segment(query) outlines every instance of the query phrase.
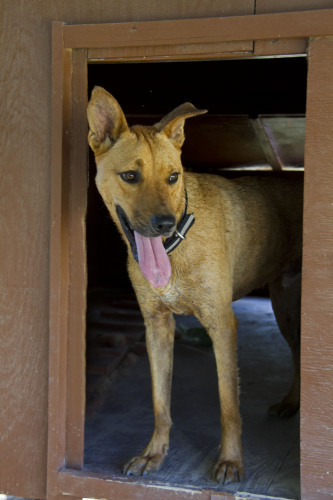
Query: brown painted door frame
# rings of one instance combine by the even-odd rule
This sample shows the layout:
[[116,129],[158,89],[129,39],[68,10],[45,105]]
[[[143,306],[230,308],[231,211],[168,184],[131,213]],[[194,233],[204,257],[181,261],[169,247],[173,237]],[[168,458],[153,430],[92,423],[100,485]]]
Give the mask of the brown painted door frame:
[[[112,478],[83,472],[85,393],[85,330],[86,280],[85,219],[87,200],[87,166],[88,162],[86,109],[87,101],[87,66],[89,62],[150,61],[208,59],[230,57],[253,57],[263,55],[303,54],[307,45],[309,63],[306,120],[304,232],[302,306],[302,379],[301,402],[301,480],[302,500],[325,499],[333,492],[333,432],[331,416],[333,409],[333,338],[330,334],[332,321],[333,291],[332,255],[333,227],[333,10],[316,11],[186,20],[90,25],[68,25],[58,22],[53,23],[52,180],[51,219],[49,409],[48,468],[48,498],[72,497],[137,498],[153,499],[162,498],[162,493],[158,486],[149,488],[127,479]],[[229,499],[234,496],[203,491],[176,490],[164,487],[163,498]]]

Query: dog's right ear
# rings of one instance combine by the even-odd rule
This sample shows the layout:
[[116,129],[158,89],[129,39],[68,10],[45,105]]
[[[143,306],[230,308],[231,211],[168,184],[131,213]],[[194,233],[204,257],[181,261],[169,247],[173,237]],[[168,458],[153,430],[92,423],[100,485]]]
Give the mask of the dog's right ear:
[[185,119],[207,113],[207,110],[198,109],[191,103],[187,102],[179,106],[172,111],[168,114],[159,122],[154,125],[158,132],[163,132],[176,146],[180,148],[185,140],[184,129]]
[[90,146],[96,155],[102,154],[108,151],[117,140],[123,132],[128,131],[128,126],[122,110],[120,106],[114,97],[101,87],[96,86],[93,90],[88,106],[87,113],[90,130],[88,136],[88,141]]

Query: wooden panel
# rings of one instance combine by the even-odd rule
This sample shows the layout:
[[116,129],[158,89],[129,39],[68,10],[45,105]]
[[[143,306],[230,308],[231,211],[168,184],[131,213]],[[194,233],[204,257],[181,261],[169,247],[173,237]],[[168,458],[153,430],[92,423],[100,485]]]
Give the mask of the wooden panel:
[[260,144],[263,151],[268,164],[271,166],[274,171],[281,171],[283,166],[278,154],[277,154],[276,150],[273,146],[272,142],[270,139],[269,129],[267,129],[261,119],[256,119],[251,122],[259,144]]
[[70,362],[68,366],[67,422],[68,422],[66,439],[67,457],[67,466],[74,468],[81,468],[83,464],[83,452],[85,401],[85,376],[86,298],[87,280],[86,257],[86,226],[85,221],[87,205],[88,173],[88,148],[87,141],[88,127],[86,117],[86,111],[88,102],[86,50],[75,50],[72,55],[72,117],[70,129],[71,143],[70,188],[70,238],[69,261],[70,271],[68,329],[68,350],[67,355]]
[[299,39],[283,39],[259,40],[255,42],[255,46],[254,55],[259,56],[287,55],[292,54],[292,55],[299,54],[299,55],[306,54],[307,48],[307,40],[301,38]]
[[87,188],[87,173],[82,166],[87,166],[87,148],[86,144],[87,130],[86,114],[87,100],[87,82],[86,51],[65,52],[63,61],[62,38],[62,23],[54,23],[53,42],[53,115],[51,237],[50,358],[48,467],[48,498],[57,497],[58,483],[57,471],[65,462],[75,468],[81,468],[83,460],[83,441],[85,398],[85,325],[86,291],[85,221]]
[[80,497],[83,491],[86,497],[103,498],[110,498],[126,500],[131,500],[135,498],[139,500],[219,500],[231,500],[235,497],[231,494],[206,490],[195,490],[165,485],[162,487],[156,484],[141,483],[135,479],[126,480],[114,479],[111,482],[108,477],[96,474],[89,474],[77,471],[72,471],[68,470],[60,473],[59,481],[61,490],[67,495],[72,495]]
[[160,61],[165,60],[172,60],[183,59],[187,56],[191,60],[207,58],[208,59],[251,55],[253,52],[253,41],[244,41],[242,42],[224,42],[200,44],[201,43],[185,44],[164,45],[125,47],[113,47],[98,49],[90,49],[88,52],[88,57],[91,62],[101,61],[105,62],[110,61],[129,60],[133,61],[140,60],[149,61],[156,60]]
[[159,45],[210,43],[220,42],[222,37],[222,42],[290,38],[302,38],[312,36],[323,36],[331,34],[333,22],[333,10],[314,11],[285,13],[229,17],[194,19],[168,21],[133,23],[125,23],[94,25],[65,25],[64,30],[64,47],[69,48],[77,48],[88,47],[92,48],[119,47],[129,47]]
[[273,157],[278,165],[274,164],[277,168],[300,167],[304,167],[304,151],[305,129],[305,116],[277,116],[261,115],[258,119],[267,138],[271,150],[268,154],[267,159]]
[[[0,287],[1,303],[0,308],[1,340],[0,386],[1,400],[0,451],[0,477],[1,491],[15,491],[31,496],[37,491],[43,492],[46,477],[45,456],[46,451],[47,413],[47,378],[45,374],[45,353],[47,349],[47,343],[44,333],[47,329],[47,304],[41,298],[41,289],[29,286],[11,285],[7,284]],[[13,259],[18,257],[19,247],[14,245],[10,252]],[[39,491],[35,486],[35,471],[42,471],[39,480]],[[39,370],[44,371],[44,377],[39,377]],[[16,475],[16,471],[22,471],[22,475]],[[2,241],[2,246],[7,246],[6,242]],[[33,266],[38,274],[37,265]],[[47,298],[47,290],[43,290]],[[36,331],[32,330],[36,324]],[[13,304],[15,309],[15,315],[13,309]]]
[[129,60],[133,61],[145,59],[145,61],[156,60],[173,60],[182,59],[187,55],[191,60],[196,59],[201,59],[205,57],[210,59],[250,55],[261,56],[286,55],[304,55],[307,51],[307,39],[299,38],[301,39],[283,39],[261,40],[256,41],[254,45],[252,41],[234,42],[228,42],[179,45],[179,44],[160,46],[113,47],[98,49],[90,49],[88,52],[88,58],[91,62]]
[[[13,8],[7,9],[1,1],[0,32],[1,70],[1,148],[0,217],[1,237],[0,264],[0,398],[1,402],[0,437],[0,487],[2,492],[15,491],[18,496],[37,497],[44,493],[46,478],[47,398],[48,299],[48,229],[49,175],[47,169],[49,162],[49,152],[42,143],[49,130],[48,115],[44,112],[49,93],[41,74],[50,69],[39,62],[40,68],[31,69],[31,49],[37,42],[42,33],[30,26],[20,31],[17,18],[12,16]],[[36,488],[36,476],[39,482]]]
[[[236,4],[227,0],[193,0],[158,2],[147,0],[123,0],[119,2],[100,0],[89,2],[58,0],[51,2],[1,0],[0,50],[2,64],[1,141],[1,168],[2,174],[0,191],[1,253],[0,265],[1,327],[0,391],[1,395],[0,452],[0,491],[13,495],[30,498],[44,498],[46,488],[48,355],[49,317],[49,245],[51,130],[51,21],[59,19],[74,23],[88,23],[117,22],[225,15],[252,14],[254,10],[254,0],[239,0]],[[62,446],[59,436],[50,436],[52,460]],[[56,356],[52,362],[58,363],[67,346],[51,342],[52,354],[60,348],[60,358]],[[62,408],[51,406],[50,410],[55,421]],[[53,216],[52,221],[55,226],[54,239],[58,236],[58,221]],[[65,372],[64,364],[59,371],[61,388]],[[66,278],[66,268],[62,267],[62,277]],[[61,300],[59,295],[52,300]]]
[[333,8],[333,0],[256,0],[256,14],[266,13],[281,12],[302,11],[316,9],[328,9]]
[[303,259],[302,350],[301,472],[302,498],[306,500],[323,500],[332,496],[333,488],[333,426],[332,419],[333,405],[332,398],[333,376],[333,345],[332,336],[333,314],[333,147],[332,139],[333,135],[333,38],[323,38],[310,41],[306,127],[305,164],[304,248]]
[[66,140],[69,136],[71,117],[71,81],[69,76],[71,72],[71,52],[62,53],[62,23],[56,23],[53,27],[52,60],[52,88],[53,92],[52,107],[52,114],[51,201],[50,268],[50,319],[49,366],[49,399],[48,418],[49,422],[48,443],[48,479],[47,489],[50,496],[57,494],[57,470],[64,464],[66,427],[66,392],[67,370],[67,341],[69,266],[69,183],[70,161],[70,141]]

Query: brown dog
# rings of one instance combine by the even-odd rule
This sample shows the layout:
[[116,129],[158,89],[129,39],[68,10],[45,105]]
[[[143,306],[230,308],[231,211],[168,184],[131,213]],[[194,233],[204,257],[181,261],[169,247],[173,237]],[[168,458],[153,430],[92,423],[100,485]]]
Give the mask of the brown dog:
[[[281,330],[292,349],[295,367],[295,379],[291,389],[283,401],[271,409],[277,415],[292,415],[299,408],[299,269],[301,256],[302,186],[298,183],[281,179],[248,177],[230,181],[218,176],[183,172],[180,150],[184,140],[184,119],[205,113],[188,103],[178,107],[154,126],[128,126],[124,115],[117,101],[101,87],[95,87],[88,107],[89,143],[95,154],[97,169],[96,183],[101,196],[128,246],[128,270],[146,325],[146,340],[151,369],[155,423],[152,437],[142,454],[129,461],[124,468],[124,473],[137,475],[156,471],[161,467],[168,450],[171,423],[170,400],[175,322],[172,314],[194,314],[207,330],[212,340],[217,364],[222,429],[221,452],[213,473],[218,482],[226,483],[239,480],[244,475],[241,444],[241,420],[238,404],[237,359],[237,323],[232,308],[232,301],[267,283],[270,284],[272,301]],[[286,313],[281,311],[287,303]]]

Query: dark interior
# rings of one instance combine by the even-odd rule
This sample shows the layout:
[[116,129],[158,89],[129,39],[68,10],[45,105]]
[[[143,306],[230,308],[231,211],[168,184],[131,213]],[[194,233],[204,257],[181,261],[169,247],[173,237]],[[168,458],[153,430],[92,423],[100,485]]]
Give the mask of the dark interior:
[[[208,114],[187,121],[185,129],[186,139],[183,149],[183,163],[186,168],[230,175],[228,168],[256,166],[258,171],[268,163],[253,126],[254,120],[261,116],[267,122],[276,120],[270,131],[275,129],[275,140],[278,146],[284,139],[284,151],[277,153],[286,155],[287,163],[301,170],[303,165],[304,118],[306,101],[306,85],[307,61],[305,57],[291,58],[153,63],[99,64],[89,65],[89,94],[95,85],[102,86],[116,98],[124,111],[129,123],[155,123],[162,116],[184,102],[189,101],[199,108],[208,110]],[[101,200],[94,183],[95,169],[93,157],[90,151],[90,174],[87,227],[89,288],[101,287],[126,289],[130,287],[125,268],[126,251]],[[288,129],[287,139],[280,136]],[[291,116],[287,124],[282,119]]]
[[165,114],[178,105],[189,100],[198,107],[208,109],[210,114],[248,114],[251,118],[263,114],[300,114],[305,112],[307,62],[305,57],[291,57],[287,58],[182,62],[103,64],[89,65],[89,91],[96,85],[103,86],[116,97],[126,114]]
[[[189,101],[199,108],[208,109],[209,114],[187,121],[185,129],[186,138],[182,156],[185,168],[227,176],[244,175],[303,175],[307,61],[305,57],[266,59],[152,63],[96,64],[89,66],[89,94],[95,85],[103,86],[118,100],[130,124],[139,123],[152,124],[181,103]],[[152,416],[149,372],[142,321],[126,271],[126,249],[95,187],[95,163],[90,151],[87,226],[88,278],[87,347],[87,395],[85,467],[94,472],[120,477],[122,464],[132,455],[141,452],[152,430]],[[294,498],[299,498],[299,435],[298,418],[286,420],[266,418],[267,407],[278,400],[286,391],[292,371],[289,350],[278,331],[268,298],[252,298],[236,303],[236,314],[239,320],[239,359],[241,380],[241,408],[244,424],[244,451],[247,480],[240,485],[231,485],[227,490]],[[177,382],[172,404],[176,422],[173,437],[176,443],[169,462],[155,477],[144,480],[198,488],[220,489],[206,474],[216,457],[219,430],[215,367],[212,351],[206,338],[199,331],[199,346],[186,338],[187,332],[197,332],[198,325],[190,318],[188,323],[177,323],[177,335],[183,338],[176,344],[174,382]],[[140,422],[140,431],[132,427],[133,418]],[[198,362],[205,377],[197,377]],[[204,428],[205,442],[200,436]],[[212,412],[203,411],[208,406]]]

